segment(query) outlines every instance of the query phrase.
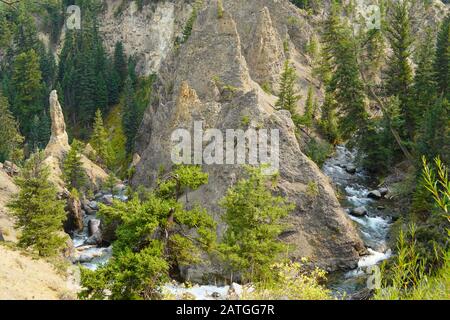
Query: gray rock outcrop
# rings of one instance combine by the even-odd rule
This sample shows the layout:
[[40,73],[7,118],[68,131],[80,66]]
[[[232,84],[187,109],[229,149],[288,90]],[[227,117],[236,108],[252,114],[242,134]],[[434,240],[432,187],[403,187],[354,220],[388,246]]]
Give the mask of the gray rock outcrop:
[[[250,46],[253,35],[246,34],[241,37],[245,25],[253,19],[263,21],[259,24],[271,32],[262,32],[265,43],[272,37],[282,39],[286,36],[286,26],[277,19],[270,18],[272,11],[283,10],[293,15],[310,30],[306,21],[295,8],[283,0],[276,4],[272,1],[226,1],[224,15],[219,19],[217,15],[217,0],[205,1],[204,9],[199,14],[190,38],[180,49],[178,56],[168,59],[162,67],[155,94],[160,98],[146,110],[139,134],[137,145],[141,159],[137,165],[132,185],[154,185],[161,166],[169,170],[172,164],[170,155],[171,149],[170,137],[174,129],[183,128],[192,131],[194,121],[203,121],[205,128],[216,128],[223,132],[227,129],[240,129],[253,128],[278,129],[280,133],[280,177],[277,192],[286,196],[297,206],[287,221],[292,228],[282,236],[285,241],[292,244],[291,256],[296,259],[307,257],[314,263],[329,270],[355,268],[360,255],[365,249],[353,225],[341,207],[328,180],[316,165],[301,150],[295,132],[295,128],[289,112],[275,109],[275,97],[264,92],[252,76],[258,77],[260,65],[272,59],[245,56],[245,48],[268,57],[281,57],[276,46],[265,48],[271,52],[260,51],[257,46]],[[209,173],[209,184],[188,195],[191,203],[200,203],[220,222],[221,211],[217,204],[232,184],[242,175],[243,170],[241,165],[206,165],[202,168]],[[307,191],[310,184],[317,184],[318,196],[311,197]],[[244,116],[250,120],[246,126],[242,124]],[[219,224],[219,236],[226,226]],[[255,12],[255,7],[262,7],[262,11]],[[269,29],[269,17],[274,25]]]

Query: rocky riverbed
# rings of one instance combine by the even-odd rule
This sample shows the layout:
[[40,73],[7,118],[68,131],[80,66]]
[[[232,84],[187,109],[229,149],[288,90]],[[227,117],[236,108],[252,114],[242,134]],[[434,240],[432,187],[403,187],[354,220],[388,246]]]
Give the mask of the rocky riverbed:
[[392,223],[392,219],[393,213],[390,209],[390,204],[388,199],[389,191],[387,188],[378,188],[375,184],[374,179],[364,171],[357,168],[356,162],[356,153],[349,150],[344,146],[338,146],[333,157],[327,160],[323,167],[324,173],[331,178],[337,191],[340,195],[340,201],[350,218],[354,221],[365,244],[368,250],[368,255],[361,258],[356,269],[349,272],[330,274],[330,287],[339,295],[344,294],[351,295],[366,289],[366,280],[368,276],[368,267],[376,265],[390,257],[392,253],[387,244],[389,230]]

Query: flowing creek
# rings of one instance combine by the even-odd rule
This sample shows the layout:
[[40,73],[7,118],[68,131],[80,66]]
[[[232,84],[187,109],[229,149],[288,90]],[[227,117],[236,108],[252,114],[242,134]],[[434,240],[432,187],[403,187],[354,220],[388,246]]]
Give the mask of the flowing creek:
[[[355,223],[363,241],[368,249],[369,255],[362,257],[358,263],[358,268],[348,272],[330,275],[330,287],[337,295],[345,293],[349,295],[357,292],[366,288],[366,282],[367,276],[366,271],[367,267],[376,265],[391,256],[391,250],[387,246],[387,238],[392,220],[386,200],[382,204],[378,201],[368,197],[369,192],[375,188],[373,179],[363,171],[356,169],[356,153],[350,151],[344,146],[338,146],[333,157],[329,158],[325,163],[323,167],[323,171],[332,181],[340,196],[341,205],[345,208],[348,215]],[[361,216],[355,216],[350,214],[352,210],[364,207],[368,214]]]
[[[365,172],[356,169],[355,153],[342,146],[338,146],[333,157],[327,160],[323,167],[323,171],[332,181],[338,191],[342,196],[341,203],[349,216],[355,223],[362,238],[369,251],[369,255],[362,257],[358,264],[358,268],[348,272],[331,274],[329,286],[338,297],[345,293],[349,295],[365,288],[367,276],[365,272],[366,268],[377,264],[391,255],[391,251],[387,246],[387,237],[391,222],[388,208],[381,208],[379,202],[368,197],[373,181]],[[112,248],[99,246],[95,242],[91,225],[98,221],[95,213],[98,208],[98,203],[111,203],[112,197],[126,202],[125,187],[114,196],[107,193],[100,193],[96,195],[95,200],[88,203],[92,210],[93,214],[84,216],[84,228],[81,233],[73,233],[73,242],[76,249],[75,263],[94,270],[100,265],[107,262],[112,254]],[[191,288],[185,288],[177,284],[166,284],[165,289],[171,294],[181,296],[187,293],[199,299],[221,299],[225,298],[230,287],[204,286],[197,285]],[[363,207],[368,210],[366,215],[358,217],[350,214],[351,208]],[[235,283],[234,287],[241,287]]]

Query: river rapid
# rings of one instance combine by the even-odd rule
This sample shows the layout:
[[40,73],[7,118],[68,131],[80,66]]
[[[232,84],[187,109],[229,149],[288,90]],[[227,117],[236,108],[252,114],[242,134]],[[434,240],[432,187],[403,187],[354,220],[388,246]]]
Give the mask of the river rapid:
[[[346,211],[349,217],[355,224],[368,250],[369,255],[362,257],[358,263],[358,268],[342,274],[342,272],[330,275],[330,286],[337,295],[351,295],[367,287],[366,281],[368,277],[367,271],[368,267],[374,266],[387,259],[391,256],[392,252],[387,243],[389,230],[392,223],[391,212],[389,208],[389,201],[383,201],[381,205],[380,200],[373,199],[368,196],[371,190],[376,190],[375,179],[369,175],[364,171],[357,168],[356,152],[348,150],[345,146],[337,146],[336,150],[333,156],[324,163],[322,170],[332,181],[340,199],[341,204]],[[356,216],[351,214],[355,208],[364,208],[368,212],[363,216]]]
[[[329,286],[337,297],[347,297],[365,288],[367,276],[366,269],[377,264],[390,257],[391,251],[387,246],[387,238],[391,222],[388,208],[384,202],[384,208],[380,207],[379,201],[369,198],[368,194],[374,187],[374,180],[363,171],[356,168],[356,154],[343,146],[338,146],[333,156],[326,161],[323,167],[323,171],[332,181],[340,197],[341,204],[346,210],[349,217],[355,224],[368,250],[369,255],[362,257],[358,263],[358,268],[347,272],[341,272],[329,275]],[[107,247],[93,243],[91,225],[95,225],[95,221],[99,221],[95,213],[99,203],[111,203],[112,197],[126,202],[128,197],[124,194],[125,188],[114,195],[107,193],[100,193],[89,203],[95,214],[84,214],[84,229],[80,232],[72,235],[76,253],[74,262],[92,270],[96,269],[102,264],[107,262],[112,254],[112,246]],[[188,294],[199,300],[218,299],[226,299],[230,286],[225,287],[208,285],[204,286],[196,285],[189,288],[174,283],[164,286],[169,293],[178,297]],[[359,208],[362,207],[367,208],[367,214],[359,217],[350,214],[352,208]],[[236,289],[241,287],[237,284],[233,284]]]

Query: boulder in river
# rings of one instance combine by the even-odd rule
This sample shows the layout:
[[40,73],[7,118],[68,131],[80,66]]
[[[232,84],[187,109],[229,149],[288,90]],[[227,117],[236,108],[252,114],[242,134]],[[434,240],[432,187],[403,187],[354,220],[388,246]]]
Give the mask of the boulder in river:
[[93,210],[98,211],[99,209],[98,202],[94,201],[90,201],[88,204],[88,208],[89,207]]
[[113,195],[109,194],[107,194],[102,197],[101,197],[99,201],[104,204],[109,206],[113,204]]
[[88,228],[89,236],[93,236],[94,235],[100,233],[100,229],[101,221],[98,219],[90,219],[88,224]]
[[387,188],[381,188],[377,190],[380,192],[380,193],[382,197],[384,197],[389,193],[389,189]]
[[378,190],[373,190],[369,192],[367,196],[369,198],[378,200],[382,198],[382,195],[380,191]]
[[355,174],[357,170],[357,168],[353,165],[346,165],[345,168],[346,172],[350,174]]
[[69,231],[73,231],[74,230],[78,231],[82,230],[84,225],[83,222],[83,215],[81,205],[81,201],[76,197],[70,195],[67,199],[67,205],[68,217],[67,221],[65,225],[65,229]]
[[358,217],[362,217],[366,215],[367,215],[368,211],[367,210],[364,206],[360,206],[362,207],[352,208],[349,213],[354,216]]

